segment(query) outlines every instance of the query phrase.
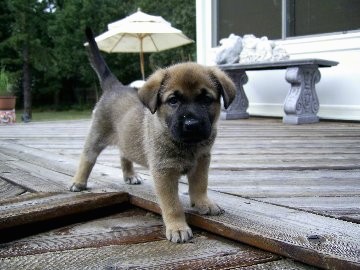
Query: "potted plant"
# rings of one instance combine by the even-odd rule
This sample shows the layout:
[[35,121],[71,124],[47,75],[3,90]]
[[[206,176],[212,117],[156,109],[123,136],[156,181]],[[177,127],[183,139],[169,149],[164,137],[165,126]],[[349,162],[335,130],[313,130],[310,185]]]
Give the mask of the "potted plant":
[[13,93],[12,90],[12,85],[11,80],[9,74],[5,71],[5,67],[0,70],[0,124],[8,124],[15,123],[16,121],[15,106],[16,102],[16,98]]
[[0,72],[0,111],[3,110],[14,110],[15,108],[16,98],[13,93],[12,90],[12,84],[8,73],[6,72],[4,67],[3,67]]

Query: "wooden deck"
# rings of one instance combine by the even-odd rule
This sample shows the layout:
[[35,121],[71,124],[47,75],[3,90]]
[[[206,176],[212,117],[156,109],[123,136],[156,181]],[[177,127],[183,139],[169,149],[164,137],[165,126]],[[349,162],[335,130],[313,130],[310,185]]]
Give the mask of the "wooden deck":
[[246,120],[220,121],[219,134],[213,152],[210,175],[210,194],[227,212],[219,217],[204,217],[191,210],[188,200],[186,178],[182,179],[180,188],[182,200],[187,210],[187,219],[195,230],[195,238],[191,243],[176,245],[165,240],[162,223],[148,171],[138,166],[145,180],[141,186],[128,186],[122,183],[118,150],[114,148],[107,148],[100,156],[89,181],[90,190],[81,194],[68,192],[90,121],[46,122],[0,126],[0,269],[222,269],[313,269],[313,266],[330,269],[360,269],[360,123],[324,122],[309,125],[291,126],[282,124],[280,119],[267,119],[255,118]]

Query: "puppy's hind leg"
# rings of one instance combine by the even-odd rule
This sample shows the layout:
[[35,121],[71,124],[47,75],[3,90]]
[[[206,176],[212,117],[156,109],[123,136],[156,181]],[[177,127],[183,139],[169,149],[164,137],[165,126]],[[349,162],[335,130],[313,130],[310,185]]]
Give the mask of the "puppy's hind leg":
[[141,184],[142,182],[142,178],[134,172],[133,163],[129,160],[123,157],[121,157],[121,166],[123,174],[123,177],[126,184],[134,185]]
[[78,168],[74,177],[73,178],[73,183],[71,187],[70,186],[70,191],[77,192],[81,191],[86,189],[87,185],[88,178],[90,174],[98,156],[101,152],[107,145],[105,142],[103,134],[98,133],[96,129],[92,127],[90,131],[86,140],[85,144],[80,160]]

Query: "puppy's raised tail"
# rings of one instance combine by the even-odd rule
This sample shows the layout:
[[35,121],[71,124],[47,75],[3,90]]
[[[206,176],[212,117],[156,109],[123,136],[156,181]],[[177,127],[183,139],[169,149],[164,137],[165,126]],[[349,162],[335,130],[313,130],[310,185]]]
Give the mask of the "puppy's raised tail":
[[96,42],[92,31],[90,27],[86,27],[85,31],[88,43],[88,57],[91,65],[95,71],[99,79],[100,83],[102,83],[108,79],[110,79],[108,78],[114,79],[119,83],[120,83],[112,73],[106,63],[100,52]]

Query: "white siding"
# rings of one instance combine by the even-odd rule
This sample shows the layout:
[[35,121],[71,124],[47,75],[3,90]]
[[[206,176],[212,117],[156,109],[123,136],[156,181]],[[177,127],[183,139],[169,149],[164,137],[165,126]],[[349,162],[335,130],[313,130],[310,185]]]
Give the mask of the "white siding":
[[[360,32],[352,32],[354,33],[336,34],[294,38],[276,41],[283,45],[290,54],[291,59],[306,58],[319,58],[330,60],[338,61],[339,65],[335,67],[320,69],[321,75],[321,80],[316,86],[317,91],[320,102],[320,106],[319,117],[329,119],[360,120]],[[268,71],[248,72],[249,81],[244,88],[249,100],[249,113],[252,115],[279,116],[283,116],[283,103],[289,88],[289,84],[285,80],[285,70],[279,71]],[[198,62],[202,64],[209,64],[209,59],[211,43],[212,33],[211,1],[203,0],[197,0],[197,46]]]

